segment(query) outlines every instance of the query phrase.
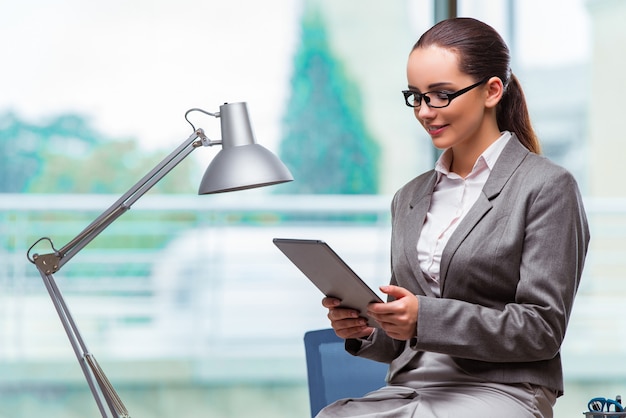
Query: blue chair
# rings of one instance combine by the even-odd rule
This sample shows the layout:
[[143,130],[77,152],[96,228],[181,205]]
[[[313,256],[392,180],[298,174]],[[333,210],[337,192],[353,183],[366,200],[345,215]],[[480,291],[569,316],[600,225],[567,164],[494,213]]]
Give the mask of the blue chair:
[[322,408],[338,399],[353,397],[360,397],[369,392],[380,388],[386,384],[385,377],[389,365],[362,358],[353,356],[344,350],[344,340],[338,337],[331,328],[306,332],[304,337],[311,416],[314,417]]

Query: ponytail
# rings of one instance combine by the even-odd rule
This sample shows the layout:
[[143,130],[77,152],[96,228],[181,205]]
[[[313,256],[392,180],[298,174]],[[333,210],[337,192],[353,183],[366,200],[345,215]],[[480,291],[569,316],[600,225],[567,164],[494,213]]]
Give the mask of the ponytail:
[[537,154],[541,154],[541,147],[537,136],[532,126],[524,94],[518,79],[514,74],[510,74],[509,81],[501,100],[497,106],[496,115],[498,126],[500,130],[506,130],[515,133],[520,142],[530,151]]

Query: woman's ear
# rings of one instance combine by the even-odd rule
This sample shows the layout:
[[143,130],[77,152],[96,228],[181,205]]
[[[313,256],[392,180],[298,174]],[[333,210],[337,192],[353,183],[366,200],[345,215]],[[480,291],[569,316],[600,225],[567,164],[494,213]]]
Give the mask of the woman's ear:
[[494,107],[498,104],[502,97],[504,93],[504,87],[502,81],[499,77],[494,76],[489,79],[486,84],[486,94],[485,107]]

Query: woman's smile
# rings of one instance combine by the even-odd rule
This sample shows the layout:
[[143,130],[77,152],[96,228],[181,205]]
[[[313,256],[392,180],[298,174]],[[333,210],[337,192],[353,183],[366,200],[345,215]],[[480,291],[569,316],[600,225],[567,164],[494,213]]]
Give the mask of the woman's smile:
[[426,129],[430,136],[438,136],[443,133],[443,131],[448,127],[447,123],[446,125],[425,125]]

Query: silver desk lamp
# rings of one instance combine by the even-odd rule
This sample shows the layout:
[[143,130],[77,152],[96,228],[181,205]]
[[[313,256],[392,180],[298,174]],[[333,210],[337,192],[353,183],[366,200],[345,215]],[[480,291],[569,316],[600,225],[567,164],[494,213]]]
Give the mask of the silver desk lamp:
[[[139,199],[194,150],[203,146],[221,145],[222,148],[211,162],[204,175],[199,188],[199,194],[207,194],[241,190],[292,181],[293,177],[284,164],[273,154],[265,148],[256,143],[250,124],[246,103],[226,103],[220,107],[219,113],[212,113],[196,108],[187,111],[184,116],[194,130],[193,134],[171,153],[64,247],[56,249],[51,239],[47,237],[40,238],[30,248],[27,253],[27,258],[37,267],[71,344],[87,382],[103,418],[125,418],[130,416],[125,406],[94,357],[87,347],[54,279],[53,274],[60,270],[65,264],[134,204]],[[207,138],[202,129],[196,129],[186,116],[194,110],[220,119],[222,140],[214,141]],[[46,241],[51,245],[52,252],[48,254],[31,254],[35,246],[42,241]]]

